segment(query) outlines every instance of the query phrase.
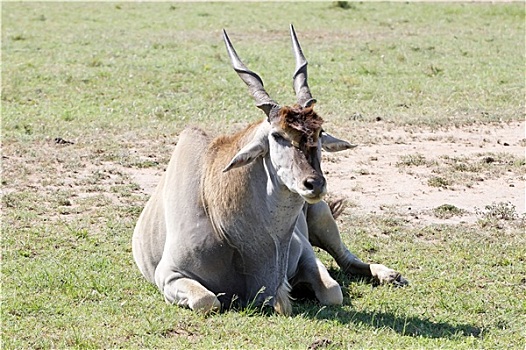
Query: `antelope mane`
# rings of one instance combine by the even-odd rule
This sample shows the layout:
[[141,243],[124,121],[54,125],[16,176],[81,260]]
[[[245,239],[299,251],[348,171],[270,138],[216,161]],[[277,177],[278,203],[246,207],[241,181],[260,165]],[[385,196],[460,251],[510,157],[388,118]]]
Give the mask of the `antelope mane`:
[[291,107],[287,106],[281,108],[279,114],[280,122],[280,126],[297,144],[304,144],[308,147],[315,147],[317,144],[319,132],[323,123],[323,119],[314,111],[312,105],[311,107],[301,108],[298,104]]

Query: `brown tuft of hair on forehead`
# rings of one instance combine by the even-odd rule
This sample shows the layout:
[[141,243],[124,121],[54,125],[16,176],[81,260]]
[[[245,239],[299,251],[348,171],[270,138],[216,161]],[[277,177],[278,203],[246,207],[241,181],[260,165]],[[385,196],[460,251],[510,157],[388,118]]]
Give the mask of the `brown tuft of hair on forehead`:
[[313,109],[313,107],[309,107],[303,108],[297,104],[293,106],[285,106],[280,109],[279,114],[279,120],[280,126],[292,139],[292,140],[301,145],[304,144],[308,147],[312,147],[316,146],[318,139],[318,132],[322,126],[323,120]]

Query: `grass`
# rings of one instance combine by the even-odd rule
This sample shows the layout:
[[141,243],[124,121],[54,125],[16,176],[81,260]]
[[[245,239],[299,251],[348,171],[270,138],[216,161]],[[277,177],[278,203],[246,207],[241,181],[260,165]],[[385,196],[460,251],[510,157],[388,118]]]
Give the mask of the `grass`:
[[520,229],[526,230],[526,214],[520,215],[513,204],[509,202],[494,202],[485,206],[484,210],[477,208],[476,209],[477,214],[479,217],[478,223],[483,227],[489,226],[501,229],[505,226],[504,222],[510,222],[515,225]]
[[449,204],[444,204],[434,208],[433,212],[436,217],[441,218],[450,218],[450,217],[462,215],[464,211],[461,209],[456,207],[456,206]]
[[495,153],[493,152],[483,152],[472,155],[452,156],[442,155],[435,159],[428,159],[420,153],[401,155],[395,165],[401,169],[410,172],[410,167],[416,167],[421,166],[429,168],[431,173],[427,180],[427,184],[432,187],[447,188],[455,187],[459,188],[466,187],[472,187],[474,182],[492,179],[496,179],[506,173],[515,173],[519,176],[526,176],[526,170],[524,157],[518,157],[512,154],[504,152]]
[[[331,348],[524,348],[525,247],[524,226],[502,230],[496,225],[426,225],[416,228],[400,217],[342,215],[340,225],[344,242],[364,260],[382,262],[402,272],[413,284],[404,289],[372,285],[367,281],[345,277],[323,251],[318,254],[343,287],[345,298],[343,307],[323,307],[310,301],[295,302],[293,317],[281,317],[256,310],[236,310],[204,318],[186,309],[165,305],[159,292],[142,278],[131,257],[131,233],[147,197],[132,178],[135,171],[163,171],[179,133],[185,125],[198,125],[213,131],[230,131],[262,117],[229,65],[221,39],[220,28],[226,28],[243,60],[263,77],[270,96],[285,104],[294,102],[290,79],[294,67],[287,30],[293,20],[309,63],[309,81],[329,130],[349,140],[381,118],[387,125],[432,128],[515,121],[524,119],[524,8],[522,4],[329,3],[45,3],[2,3],[2,345],[6,348],[305,348],[317,346]],[[439,159],[453,173],[475,173],[470,166],[494,174],[511,169],[520,173],[525,164],[504,154],[482,154],[476,159]],[[430,160],[417,156],[400,159],[400,166],[427,166]],[[493,213],[512,213],[504,204],[493,204],[482,218],[493,220]],[[435,174],[444,181],[459,181],[441,174]]]
[[419,153],[415,153],[417,154],[412,154],[404,155],[399,157],[400,159],[396,164],[396,166],[400,167],[409,166],[420,166],[427,165],[428,161],[426,160],[425,156]]

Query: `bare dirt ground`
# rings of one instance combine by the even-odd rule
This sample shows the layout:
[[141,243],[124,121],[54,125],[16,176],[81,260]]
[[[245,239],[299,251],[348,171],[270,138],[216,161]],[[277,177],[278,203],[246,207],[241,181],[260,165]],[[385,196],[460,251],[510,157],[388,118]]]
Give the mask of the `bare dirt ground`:
[[[365,144],[348,153],[324,164],[324,168],[328,175],[329,191],[338,196],[345,196],[356,206],[351,209],[356,212],[381,214],[393,212],[410,216],[414,221],[455,223],[463,221],[471,223],[477,220],[476,212],[493,203],[508,202],[515,206],[518,213],[525,213],[525,198],[524,165],[515,169],[494,170],[499,167],[505,168],[506,164],[495,164],[491,167],[470,174],[470,178],[457,181],[450,186],[442,187],[431,186],[428,181],[439,173],[452,175],[456,170],[447,169],[446,160],[457,159],[463,160],[468,164],[482,162],[493,154],[508,154],[524,160],[525,122],[506,125],[492,126],[487,125],[433,132],[429,131],[408,132],[401,129],[396,129],[386,132],[381,125],[368,132],[382,134],[384,142],[376,144]],[[433,209],[444,204],[452,205],[465,211],[463,216],[454,216],[448,219],[440,219],[431,213]],[[400,165],[405,157],[420,154],[431,165],[415,166]]]
[[[323,168],[327,177],[330,196],[346,198],[348,205],[346,211],[356,214],[397,215],[406,217],[414,224],[439,223],[475,223],[484,207],[496,203],[511,203],[519,214],[525,213],[525,168],[524,161],[526,141],[525,130],[526,122],[492,125],[480,125],[437,131],[419,129],[393,128],[389,130],[380,122],[367,132],[370,143],[360,144],[356,149],[335,154],[325,154]],[[139,184],[145,193],[152,193],[163,171],[148,169],[135,169],[131,175],[133,180]],[[444,218],[433,214],[433,209],[443,205],[453,205],[463,213]],[[447,179],[446,183],[432,184],[437,179]]]

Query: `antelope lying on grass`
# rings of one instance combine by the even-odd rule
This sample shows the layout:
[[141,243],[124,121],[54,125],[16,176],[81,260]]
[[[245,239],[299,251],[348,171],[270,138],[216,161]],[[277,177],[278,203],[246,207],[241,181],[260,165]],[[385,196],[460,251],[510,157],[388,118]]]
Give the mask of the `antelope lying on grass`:
[[292,26],[290,27],[296,64],[293,80],[298,104],[291,107],[281,107],[269,97],[259,76],[247,68],[239,58],[225,31],[224,40],[235,71],[247,85],[259,108],[265,112],[266,118],[231,136],[212,138],[199,129],[191,128],[182,131],[165,174],[140,216],[133,235],[133,254],[138,267],[147,280],[157,285],[167,302],[185,306],[197,311],[208,312],[231,306],[233,300],[242,305],[269,302],[278,313],[291,314],[289,291],[297,285],[311,289],[322,304],[342,304],[341,288],[315,256],[312,245],[316,245],[329,252],[347,273],[376,277],[380,282],[407,283],[397,272],[379,264],[365,264],[348,251],[342,243],[330,209],[322,199],[326,193],[326,182],[320,166],[321,149],[331,152],[353,148],[351,144],[331,136],[322,129],[323,119],[313,111],[314,102],[307,83],[307,64]]

